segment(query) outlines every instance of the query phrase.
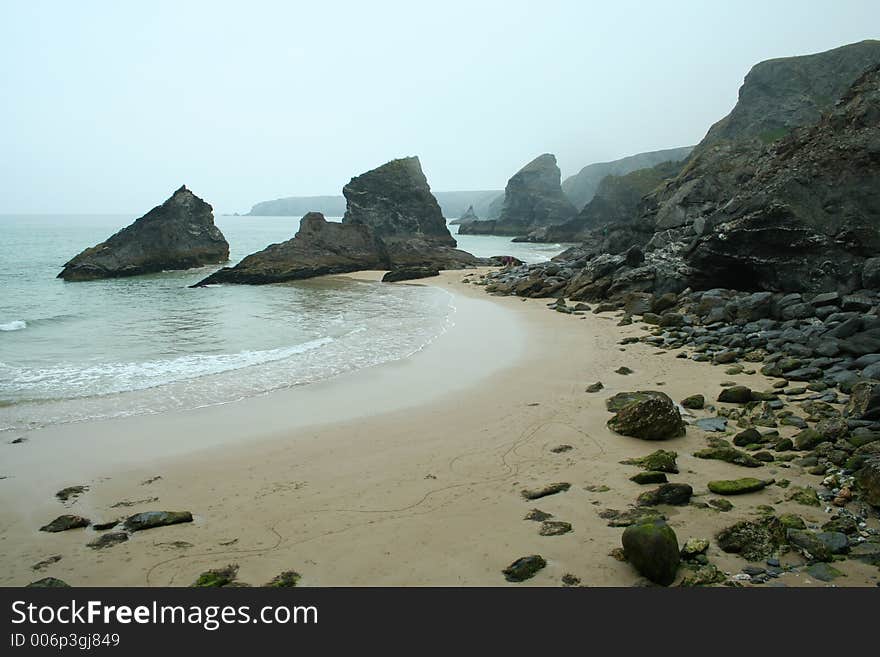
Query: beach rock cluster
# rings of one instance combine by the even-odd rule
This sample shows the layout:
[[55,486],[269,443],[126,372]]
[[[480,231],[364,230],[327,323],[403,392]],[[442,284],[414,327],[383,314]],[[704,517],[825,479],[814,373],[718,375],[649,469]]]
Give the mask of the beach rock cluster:
[[310,212],[300,221],[300,229],[293,238],[248,256],[234,267],[220,269],[195,285],[200,286],[221,283],[251,284],[260,285],[363,270],[424,270],[457,269],[475,266],[481,262],[469,253],[456,249],[456,242],[449,232],[439,206],[431,192],[417,156],[391,161],[350,181],[343,189],[348,208],[341,223],[328,222],[321,213]]
[[69,281],[81,281],[132,276],[171,270],[185,269],[224,262],[229,257],[229,246],[221,231],[214,225],[213,208],[183,185],[165,202],[100,244],[86,249],[66,263],[58,277]]

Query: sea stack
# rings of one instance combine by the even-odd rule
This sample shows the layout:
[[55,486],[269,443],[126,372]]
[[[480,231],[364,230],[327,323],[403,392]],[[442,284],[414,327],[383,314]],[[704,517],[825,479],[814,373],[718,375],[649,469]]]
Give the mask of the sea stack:
[[429,187],[416,156],[394,160],[352,179],[343,190],[348,205],[341,223],[328,222],[322,214],[313,212],[303,216],[299,232],[289,241],[271,246],[246,258],[233,268],[222,268],[196,285],[201,286],[218,283],[265,284],[371,269],[389,270],[407,267],[421,267],[439,269],[457,269],[476,265],[479,261],[471,254],[455,249],[456,242],[449,232],[439,206]]
[[58,277],[68,281],[83,281],[140,275],[168,270],[179,270],[228,261],[229,246],[221,231],[215,226],[212,206],[194,194],[184,185],[162,204],[103,242],[85,250],[67,262]]
[[508,181],[505,191],[503,206],[497,220],[479,221],[460,225],[459,234],[525,235],[535,229],[568,221],[577,214],[577,208],[565,197],[561,187],[561,174],[553,154],[546,153],[536,158],[521,169]]
[[465,212],[458,218],[450,222],[450,225],[458,225],[472,222],[480,220],[473,207],[473,205],[469,205]]

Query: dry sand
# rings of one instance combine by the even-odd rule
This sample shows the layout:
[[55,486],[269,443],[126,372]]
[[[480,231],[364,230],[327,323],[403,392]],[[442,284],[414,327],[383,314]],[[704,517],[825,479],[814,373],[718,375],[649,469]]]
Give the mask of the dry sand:
[[[606,428],[605,398],[623,390],[660,389],[677,399],[699,392],[714,400],[725,378],[762,390],[772,383],[760,375],[725,376],[722,368],[681,359],[643,343],[620,347],[620,338],[643,333],[639,326],[618,327],[616,314],[571,316],[546,310],[546,301],[491,297],[475,286],[462,284],[463,272],[449,272],[416,284],[437,285],[455,294],[455,325],[411,358],[344,375],[326,382],[194,411],[56,426],[32,432],[24,444],[3,446],[0,488],[0,584],[18,586],[49,575],[78,586],[188,586],[203,570],[238,563],[240,581],[259,586],[286,569],[300,572],[303,586],[413,585],[558,586],[567,572],[589,586],[629,586],[641,580],[632,568],[608,555],[620,542],[622,529],[609,527],[597,514],[605,508],[626,509],[645,488],[627,480],[639,469],[618,462],[663,448],[678,451],[680,473],[669,480],[692,484],[696,500],[706,500],[708,480],[756,475],[753,470],[690,455],[705,444],[705,433],[691,426],[683,438],[656,443],[616,435]],[[787,502],[785,489],[771,487],[762,492],[730,498],[736,507],[727,514],[694,506],[662,508],[682,543],[689,537],[711,538],[719,529],[741,519],[755,519],[759,504],[798,513],[809,522],[824,523],[825,509]],[[196,522],[135,533],[128,542],[96,552],[85,545],[98,534],[89,528],[49,535],[37,529],[61,513],[77,513],[101,522],[144,510],[192,510]],[[518,557],[541,553],[549,564],[532,579],[520,584],[506,583],[500,571]],[[845,574],[834,585],[875,585],[878,569],[850,560],[834,565]],[[562,536],[540,537],[538,523],[522,519],[534,507],[572,524],[573,531]],[[785,469],[770,464],[758,474],[816,485],[820,480],[794,465]],[[553,482],[570,482],[569,491],[532,502],[524,501],[519,491]],[[711,544],[708,557],[722,569],[735,574],[747,562]],[[66,507],[53,496],[56,490],[83,483],[90,489]],[[822,585],[801,574],[782,575],[786,585]],[[32,565],[54,554],[63,558],[37,572]],[[601,379],[606,389],[586,394],[585,386]],[[627,377],[613,372],[623,364],[635,371]],[[558,445],[571,445],[570,452],[553,453]],[[784,561],[800,563],[792,553]]]

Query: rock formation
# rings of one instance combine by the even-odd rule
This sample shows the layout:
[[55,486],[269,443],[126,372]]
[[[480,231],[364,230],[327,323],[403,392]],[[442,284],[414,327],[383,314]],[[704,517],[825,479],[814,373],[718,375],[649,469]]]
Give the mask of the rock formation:
[[348,205],[342,223],[328,222],[321,213],[312,212],[303,217],[299,230],[291,240],[271,246],[247,257],[234,267],[221,269],[197,284],[199,286],[218,283],[265,284],[363,270],[413,268],[454,269],[478,265],[478,258],[455,248],[456,242],[449,232],[439,207],[429,188],[417,157],[395,160],[351,180],[343,190]]
[[327,221],[321,213],[311,212],[302,217],[299,230],[292,239],[268,247],[245,258],[234,267],[221,269],[200,282],[199,286],[216,283],[267,284],[308,278],[323,275],[374,269],[389,269],[391,266],[383,245],[366,226],[358,224],[344,224]]
[[566,222],[575,216],[576,210],[563,193],[560,184],[560,172],[553,154],[543,154],[532,161],[511,177],[506,187],[503,207],[497,220],[481,221],[461,225],[459,234],[523,235],[537,228]]
[[464,213],[458,218],[450,222],[450,225],[457,225],[461,224],[475,221],[479,221],[479,217],[474,210],[473,205],[469,205]]
[[222,233],[214,224],[212,207],[183,186],[165,202],[100,244],[85,250],[66,263],[58,277],[70,281],[81,281],[139,275],[167,270],[184,269],[223,262],[228,259],[229,246]]

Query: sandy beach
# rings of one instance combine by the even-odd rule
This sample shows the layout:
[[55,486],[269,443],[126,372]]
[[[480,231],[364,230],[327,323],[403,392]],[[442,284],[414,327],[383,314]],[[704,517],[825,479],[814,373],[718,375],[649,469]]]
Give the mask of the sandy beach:
[[[462,280],[467,273],[452,271],[416,284],[440,286],[454,296],[453,325],[424,350],[404,360],[368,368],[319,383],[192,411],[53,426],[25,434],[26,443],[1,445],[0,498],[0,585],[21,586],[45,576],[59,577],[74,586],[187,586],[207,569],[239,564],[239,581],[259,586],[286,569],[302,574],[301,585],[560,586],[566,573],[588,586],[630,586],[644,581],[632,567],[608,554],[620,545],[622,531],[598,516],[603,509],[627,509],[646,488],[628,480],[638,469],[619,462],[663,448],[677,451],[680,472],[669,480],[693,485],[695,502],[708,500],[707,481],[748,476],[786,478],[794,485],[817,484],[822,480],[796,465],[768,464],[758,473],[725,462],[696,459],[692,453],[706,445],[706,433],[690,426],[685,437],[656,443],[616,435],[607,428],[606,398],[619,391],[657,389],[677,400],[699,392],[714,401],[724,379],[766,390],[773,382],[759,374],[726,376],[720,368],[675,357],[643,342],[620,347],[620,339],[644,334],[641,325],[617,327],[618,313],[567,315],[547,310],[547,301],[491,296]],[[724,513],[698,506],[662,507],[681,543],[692,537],[711,539],[721,529],[739,520],[756,518],[760,504],[800,515],[809,524],[821,524],[829,517],[824,508],[788,502],[784,489],[772,486],[760,492],[731,498],[734,508]],[[89,527],[50,535],[37,529],[62,513],[75,513],[101,523],[147,510],[190,510],[195,522],[134,533],[127,542],[97,551],[85,545],[99,534]],[[516,558],[542,554],[548,566],[523,584],[506,583],[501,571]],[[846,575],[835,580],[836,586],[875,586],[878,569],[851,559],[834,565]],[[534,507],[572,524],[572,532],[559,536],[539,536],[540,524],[523,518]],[[720,569],[736,574],[747,562],[711,543],[708,556]],[[555,482],[570,482],[570,490],[529,503],[519,491]],[[88,490],[66,506],[54,497],[57,490],[72,485],[88,485]],[[829,585],[798,572],[779,577],[786,586]],[[62,558],[37,571],[31,567],[55,554]],[[584,392],[596,380],[605,385],[599,393]],[[782,563],[804,563],[792,551]],[[623,365],[634,370],[629,376],[613,372]],[[779,428],[784,437],[797,432],[791,427]]]

